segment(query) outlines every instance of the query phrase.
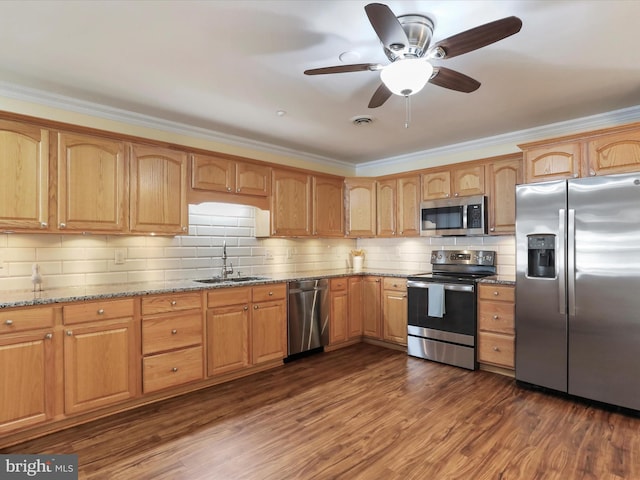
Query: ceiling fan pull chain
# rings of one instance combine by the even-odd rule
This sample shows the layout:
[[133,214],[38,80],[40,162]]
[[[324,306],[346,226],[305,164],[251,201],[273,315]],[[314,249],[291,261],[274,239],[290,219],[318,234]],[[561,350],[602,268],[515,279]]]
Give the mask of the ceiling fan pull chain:
[[410,124],[411,118],[410,97],[409,95],[405,95],[405,105],[406,109],[405,124],[405,129],[408,129]]

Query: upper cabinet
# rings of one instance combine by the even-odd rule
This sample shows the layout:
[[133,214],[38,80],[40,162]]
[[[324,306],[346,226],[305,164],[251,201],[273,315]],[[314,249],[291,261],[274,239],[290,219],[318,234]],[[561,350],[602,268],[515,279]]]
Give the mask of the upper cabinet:
[[530,183],[544,181],[578,177],[580,174],[580,169],[582,161],[582,150],[580,142],[570,142],[524,149],[525,182]]
[[131,192],[130,209],[130,223],[132,232],[156,233],[161,234],[179,234],[188,232],[188,217],[186,193],[187,154],[183,152],[154,146],[138,145],[134,144],[131,148],[130,165],[130,188]]
[[313,235],[328,237],[344,235],[344,210],[343,179],[334,177],[313,176]]
[[472,165],[461,165],[439,170],[426,172],[421,175],[422,189],[422,200],[429,200],[461,196],[480,195],[485,193],[485,177],[484,164],[474,164]]
[[58,208],[57,227],[62,230],[83,231],[104,231],[122,233],[128,231],[128,211],[129,203],[127,158],[125,154],[126,150],[124,142],[72,133],[60,132],[58,136],[58,183],[57,194]]
[[640,129],[630,131],[597,137],[587,142],[588,160],[588,175],[590,176],[620,173],[635,172],[640,170]]
[[523,182],[522,161],[521,155],[517,155],[501,160],[496,160],[486,165],[487,173],[489,216],[489,234],[515,234],[515,186]]
[[223,192],[263,197],[267,197],[270,193],[271,173],[271,168],[265,165],[254,164],[222,156],[191,154],[192,174],[191,184],[193,189],[219,192]]
[[418,216],[420,187],[420,176],[416,175],[392,179],[378,180],[377,185],[377,235],[386,237],[401,236],[419,236]]
[[49,226],[49,134],[48,130],[36,126],[9,121],[0,120],[0,185],[0,230],[47,230]]
[[272,185],[273,189],[271,203],[272,234],[276,236],[307,236],[311,234],[311,195],[312,175],[292,170],[278,169],[272,169]]
[[371,178],[347,178],[345,181],[345,209],[346,235],[350,237],[371,237],[376,235],[376,202],[377,192],[375,179]]

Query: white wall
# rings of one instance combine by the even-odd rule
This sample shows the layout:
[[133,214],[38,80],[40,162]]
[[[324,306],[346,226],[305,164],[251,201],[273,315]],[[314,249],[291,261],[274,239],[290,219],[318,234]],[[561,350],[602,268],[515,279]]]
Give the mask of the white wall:
[[[199,205],[191,205],[189,213],[190,229],[189,235],[175,237],[25,234],[0,234],[0,290],[18,290],[31,289],[32,264],[39,263],[45,289],[62,287],[204,278],[220,275],[223,240],[227,242],[228,261],[244,275],[263,275],[307,272],[319,269],[325,270],[342,269],[350,266],[350,250],[360,247],[366,251],[365,268],[417,272],[430,271],[430,250],[438,248],[486,248],[498,251],[499,273],[511,274],[515,272],[515,243],[512,237],[493,237],[434,239],[423,238],[401,239],[255,239],[254,234],[254,207],[217,203],[206,203]],[[117,266],[114,261],[116,249],[124,249],[126,262]]]

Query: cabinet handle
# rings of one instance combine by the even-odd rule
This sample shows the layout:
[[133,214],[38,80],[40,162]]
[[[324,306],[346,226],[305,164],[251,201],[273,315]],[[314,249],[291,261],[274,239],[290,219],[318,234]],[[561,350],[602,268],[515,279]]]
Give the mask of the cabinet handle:
[[230,191],[231,193],[232,189],[230,186],[226,188],[229,193]]
[[446,196],[445,197],[447,198],[451,195],[448,193],[444,195]]
[[172,307],[173,305],[174,307],[177,303],[177,301],[173,300],[171,302]]
[[60,223],[59,226],[60,229],[65,229],[66,227],[66,223]]
[[13,323],[13,320],[9,319],[8,318],[5,322],[6,325],[9,326],[13,325],[14,321]]
[[493,319],[496,320],[500,319],[499,318],[499,316],[497,315],[493,315]]
[[460,194],[456,192],[454,195],[456,197],[460,196],[458,195]]
[[237,188],[236,192],[239,193],[241,192],[241,188]]
[[44,229],[47,228],[48,228],[48,223],[46,222],[41,222],[40,227]]
[[495,230],[495,227],[491,227],[490,230],[492,232],[496,231]]
[[97,310],[97,314],[99,315],[103,315],[104,313],[104,309],[100,308],[102,309]]
[[501,350],[496,346],[494,346],[493,349],[495,352],[499,352]]
[[173,367],[172,370],[173,373],[178,372],[178,368],[177,367]]
[[376,279],[375,282],[378,283],[380,282],[380,279]]
[[53,335],[52,333],[48,333],[46,334],[45,334],[44,338],[47,339],[52,339]]
[[71,330],[67,330],[66,333],[66,335],[70,337],[73,336],[73,332]]
[[498,296],[499,294],[499,292],[498,291],[494,291],[493,294],[494,296]]
[[590,170],[589,174],[591,175],[589,176],[595,176],[596,174],[597,173],[593,170]]
[[170,332],[174,335],[177,334],[177,329],[174,329]]
[[271,290],[268,294],[269,296],[273,296],[273,292]]
[[258,305],[254,305],[254,307],[253,308],[257,310],[259,308]]
[[243,308],[243,310],[246,310],[244,311],[248,310],[248,306],[245,305]]
[[182,231],[185,232],[189,229],[188,228],[187,226],[182,226]]

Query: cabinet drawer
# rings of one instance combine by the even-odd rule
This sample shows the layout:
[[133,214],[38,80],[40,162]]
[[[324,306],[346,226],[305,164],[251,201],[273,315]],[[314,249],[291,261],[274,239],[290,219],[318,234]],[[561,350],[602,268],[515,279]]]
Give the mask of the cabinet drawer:
[[63,319],[65,325],[74,324],[101,320],[130,317],[134,315],[134,299],[127,299],[125,300],[90,302],[84,302],[71,305],[67,305],[63,307]]
[[203,378],[203,347],[194,347],[181,350],[150,356],[143,359],[143,392],[147,393],[182,384],[201,379]]
[[481,363],[488,363],[512,369],[514,368],[514,336],[483,332],[478,333],[478,361]]
[[142,323],[142,346],[143,354],[145,355],[162,351],[171,350],[193,345],[201,345],[203,340],[202,318],[199,313],[179,316],[165,316],[161,317],[144,319]]
[[347,289],[348,283],[348,278],[346,277],[342,277],[338,278],[334,278],[330,279],[330,290],[333,291],[342,291]]
[[513,303],[505,302],[494,302],[482,301],[478,303],[478,326],[479,330],[508,334],[514,334],[514,307]]
[[142,298],[142,316],[147,315],[201,308],[201,292],[195,292],[193,293],[189,293],[169,294]]
[[251,302],[251,287],[238,287],[232,288],[215,289],[207,293],[207,303],[208,307],[228,306],[229,305],[247,304]]
[[515,289],[513,286],[503,285],[485,285],[481,284],[479,287],[479,291],[478,295],[480,300],[500,301],[513,302],[515,301]]
[[44,308],[22,309],[10,309],[0,311],[0,333],[10,333],[52,327],[54,323],[54,310],[49,306]]
[[383,290],[402,291],[406,291],[406,283],[407,283],[406,279],[400,278],[384,278],[383,283]]
[[252,292],[252,299],[254,303],[268,301],[276,299],[284,299],[286,296],[286,284],[272,284],[260,286],[253,287]]

